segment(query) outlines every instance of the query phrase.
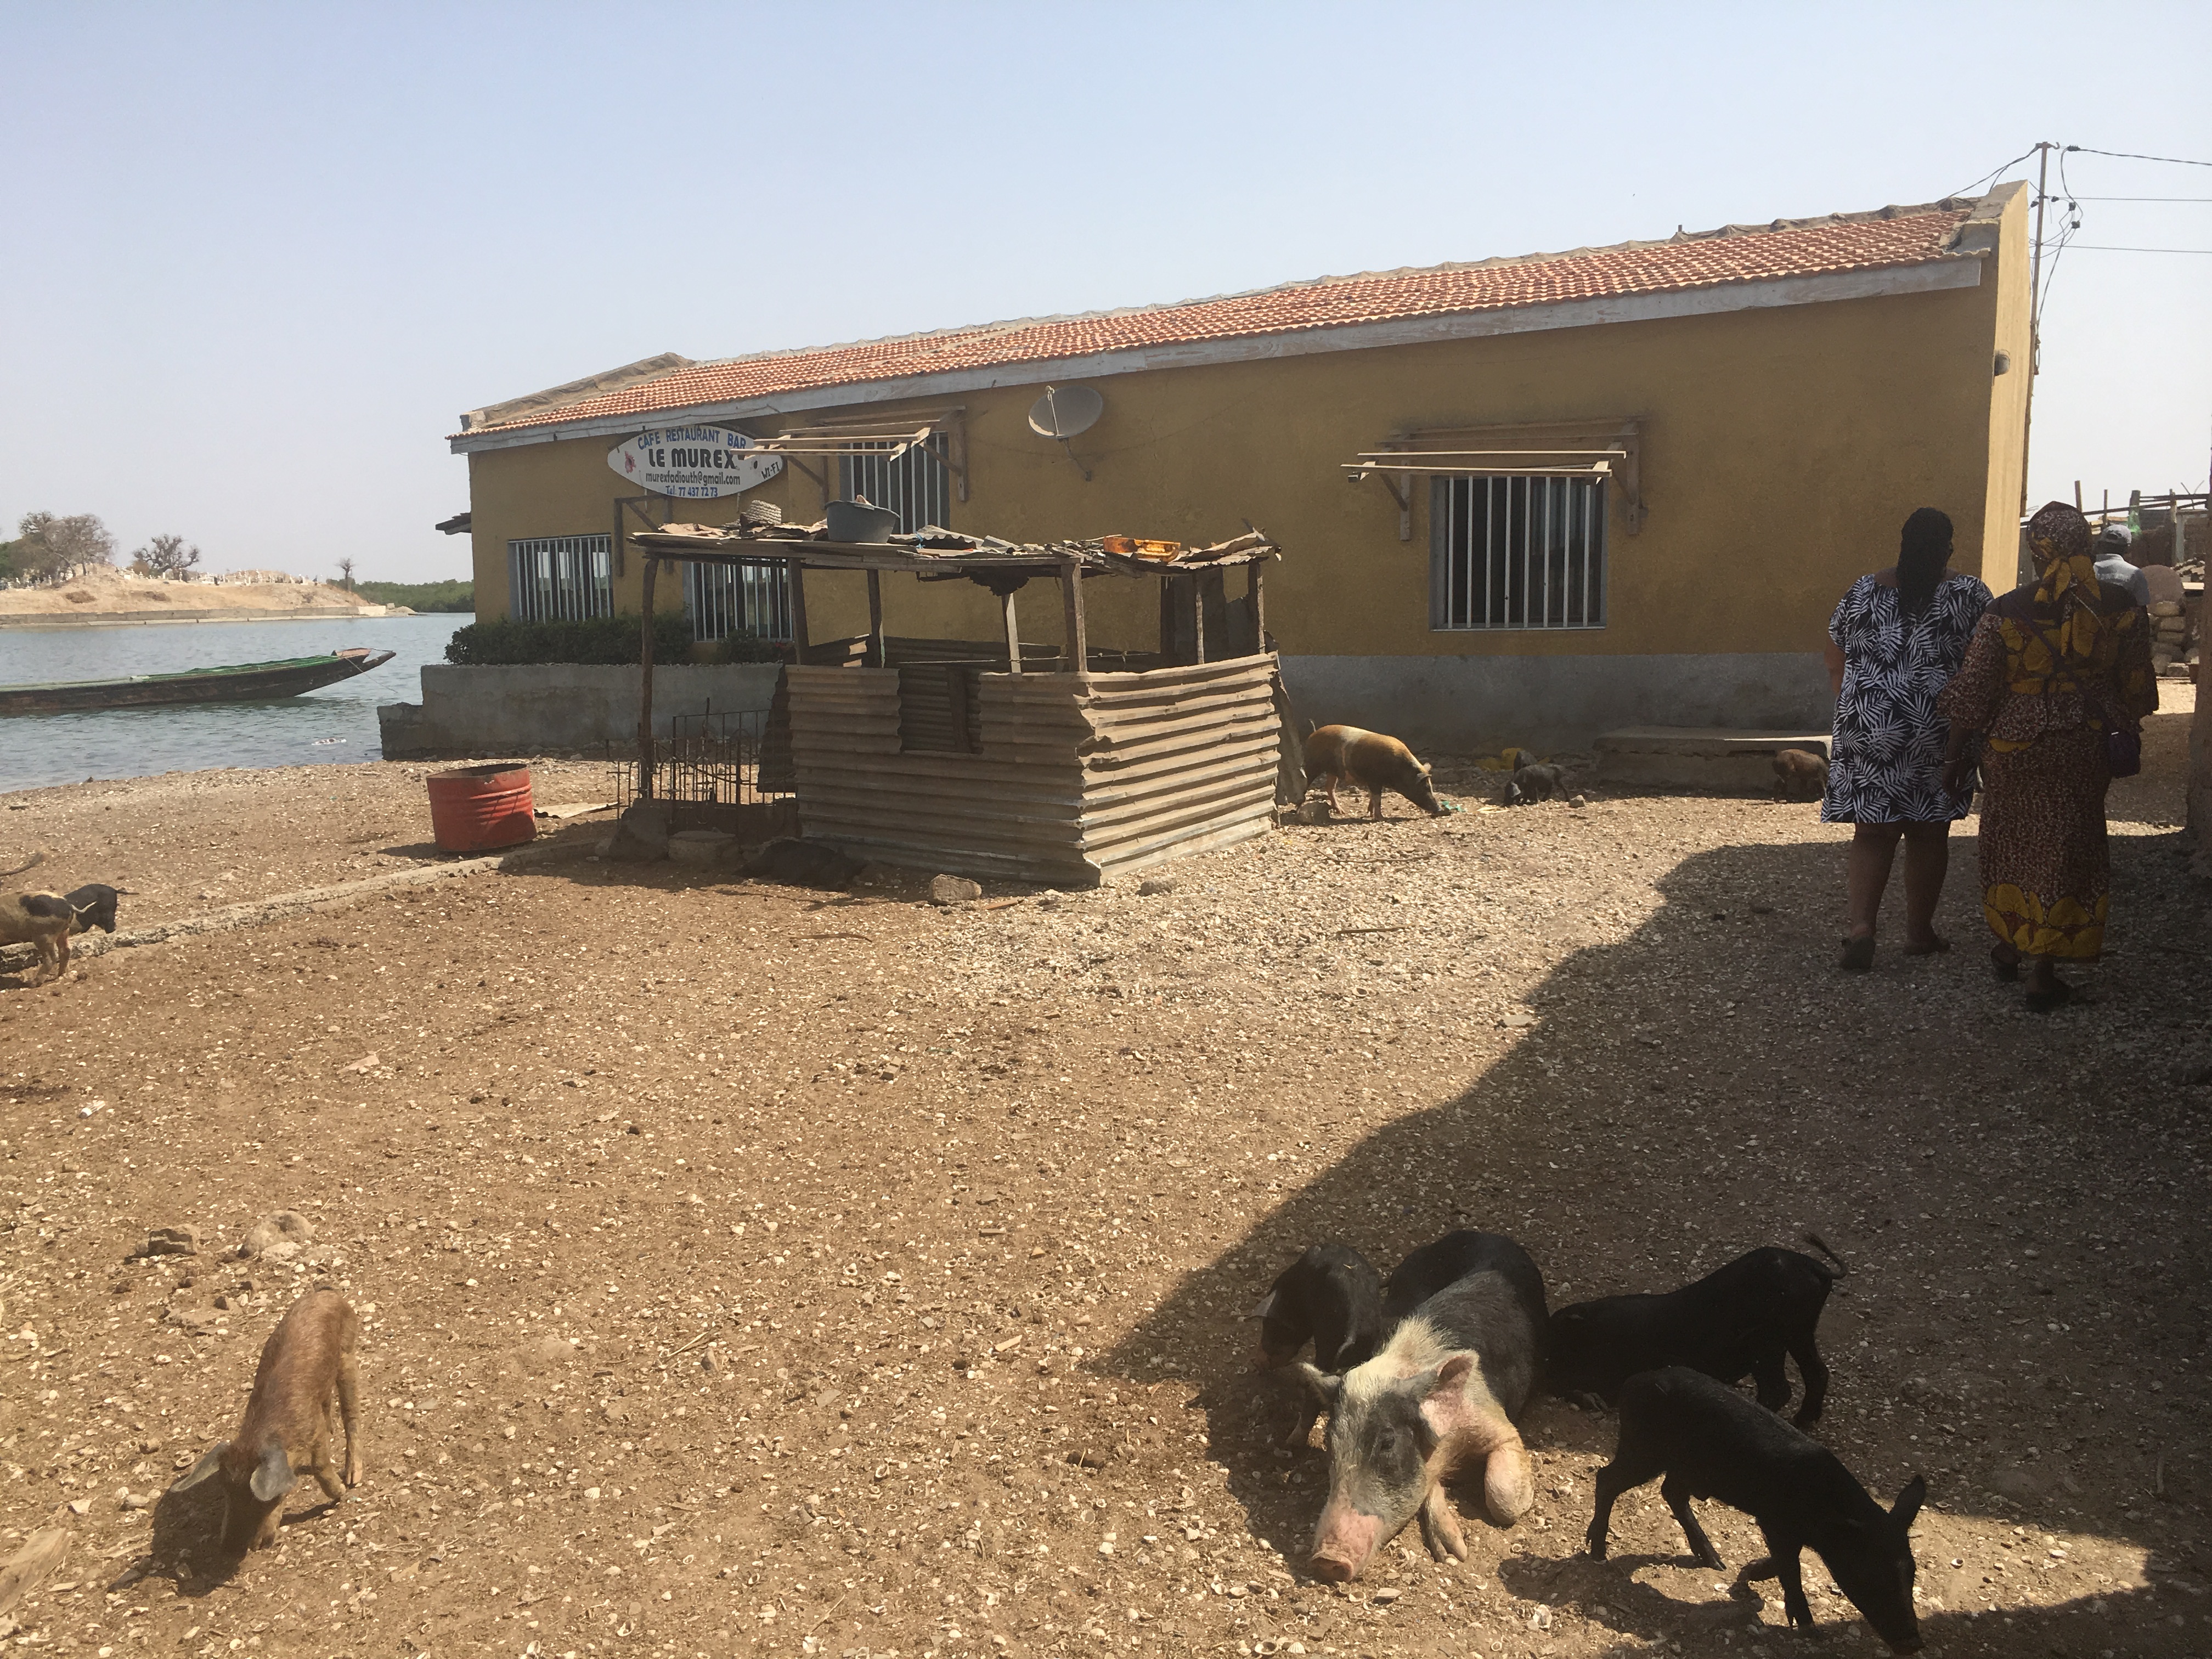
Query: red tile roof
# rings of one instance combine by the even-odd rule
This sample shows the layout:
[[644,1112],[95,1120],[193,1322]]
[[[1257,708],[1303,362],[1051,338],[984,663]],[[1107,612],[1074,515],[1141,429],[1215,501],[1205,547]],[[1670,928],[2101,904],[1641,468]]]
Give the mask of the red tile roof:
[[817,388],[1245,337],[1285,334],[1388,321],[1919,264],[1945,257],[1948,242],[1977,204],[1948,200],[1934,205],[1747,227],[1570,252],[1330,278],[1212,299],[1078,316],[1019,320],[808,349],[767,353],[691,365],[618,389],[489,422],[465,435],[632,415],[647,416]]

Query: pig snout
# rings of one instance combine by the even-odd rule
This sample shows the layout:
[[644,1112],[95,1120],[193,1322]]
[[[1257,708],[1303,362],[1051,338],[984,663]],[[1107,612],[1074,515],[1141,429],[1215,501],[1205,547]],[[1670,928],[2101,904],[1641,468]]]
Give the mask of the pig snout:
[[1347,1583],[1357,1577],[1380,1543],[1381,1519],[1344,1504],[1332,1504],[1326,1507],[1317,1526],[1308,1565],[1317,1577],[1331,1582]]

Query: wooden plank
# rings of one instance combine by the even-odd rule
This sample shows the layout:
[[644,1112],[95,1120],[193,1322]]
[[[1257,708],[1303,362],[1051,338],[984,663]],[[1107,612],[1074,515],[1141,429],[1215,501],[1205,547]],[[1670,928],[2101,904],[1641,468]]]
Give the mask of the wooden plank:
[[1262,654],[1269,650],[1265,618],[1262,566],[1256,563],[1248,567],[1248,607],[1253,636],[1248,654]]
[[870,618],[867,663],[871,666],[880,668],[886,665],[883,603],[880,572],[872,569],[866,574]]
[[1003,597],[1003,618],[1005,639],[1009,666],[1007,672],[1017,676],[1023,672],[1015,592],[1010,589]]
[[638,744],[638,798],[649,800],[653,793],[655,751],[653,724],[654,599],[659,559],[649,555],[645,561],[642,579],[641,667],[641,708]]
[[793,639],[795,662],[805,663],[809,635],[805,590],[803,562],[796,557],[786,560],[788,591],[792,613]]
[[1081,673],[1087,671],[1088,655],[1086,620],[1081,587],[1081,568],[1072,562],[1064,568],[1061,578],[1066,661],[1069,672]]

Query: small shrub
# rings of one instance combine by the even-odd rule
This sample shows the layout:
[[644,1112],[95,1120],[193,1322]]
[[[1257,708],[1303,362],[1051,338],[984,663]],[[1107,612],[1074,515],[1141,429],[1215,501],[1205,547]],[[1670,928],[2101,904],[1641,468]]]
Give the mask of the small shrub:
[[[457,629],[447,648],[447,659],[453,664],[476,665],[552,664],[635,665],[641,660],[641,619],[635,615],[578,620],[532,622],[508,619],[478,622]],[[690,621],[681,611],[655,614],[653,658],[658,665],[688,662],[691,642]]]
[[737,628],[724,638],[715,653],[713,659],[720,664],[747,664],[780,662],[786,660],[787,648],[760,639],[747,630]]

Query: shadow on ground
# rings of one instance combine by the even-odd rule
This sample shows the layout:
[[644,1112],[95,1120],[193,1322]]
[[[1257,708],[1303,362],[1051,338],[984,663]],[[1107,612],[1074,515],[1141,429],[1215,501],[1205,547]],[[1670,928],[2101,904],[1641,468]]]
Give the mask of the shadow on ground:
[[[1441,1103],[1375,1131],[1172,1293],[1100,1365],[1130,1378],[1179,1374],[1196,1383],[1212,1449],[1258,1537],[1300,1563],[1327,1480],[1321,1452],[1280,1444],[1294,1417],[1289,1382],[1241,1370],[1252,1344],[1228,1322],[1299,1249],[1321,1238],[1353,1242],[1385,1269],[1408,1249],[1457,1225],[1516,1235],[1544,1267],[1555,1304],[1620,1291],[1671,1288],[1751,1248],[1819,1231],[1854,1263],[1821,1328],[1836,1381],[1821,1435],[1872,1490],[1886,1495],[1924,1470],[1934,1508],[2130,1540],[2185,1562],[2200,1544],[2205,1474],[2200,1378],[2211,1322],[2197,1291],[2212,1261],[2198,1218],[2208,1197],[2199,1137],[2206,1092],[2174,1085],[2168,1056],[2204,1029],[2199,908],[2177,835],[2116,836],[2112,948],[2081,1005],[2039,1018],[1989,974],[1970,836],[1959,839],[1941,925],[1957,944],[1949,956],[1908,960],[1888,950],[1869,975],[1834,969],[1838,848],[1822,844],[1734,846],[1688,860],[1663,879],[1664,907],[1621,943],[1573,953],[1527,1000],[1539,1022],[1498,1060]],[[1587,1489],[1499,1569],[1519,1594],[1589,1600],[1592,1616],[1629,1635],[1743,1622],[1726,1607],[1689,1610],[1578,1554]],[[1540,1401],[1523,1427],[1538,1453],[1608,1454],[1613,1421]],[[2084,1651],[2095,1617],[2074,1607],[2019,1618],[2020,1651]]]

